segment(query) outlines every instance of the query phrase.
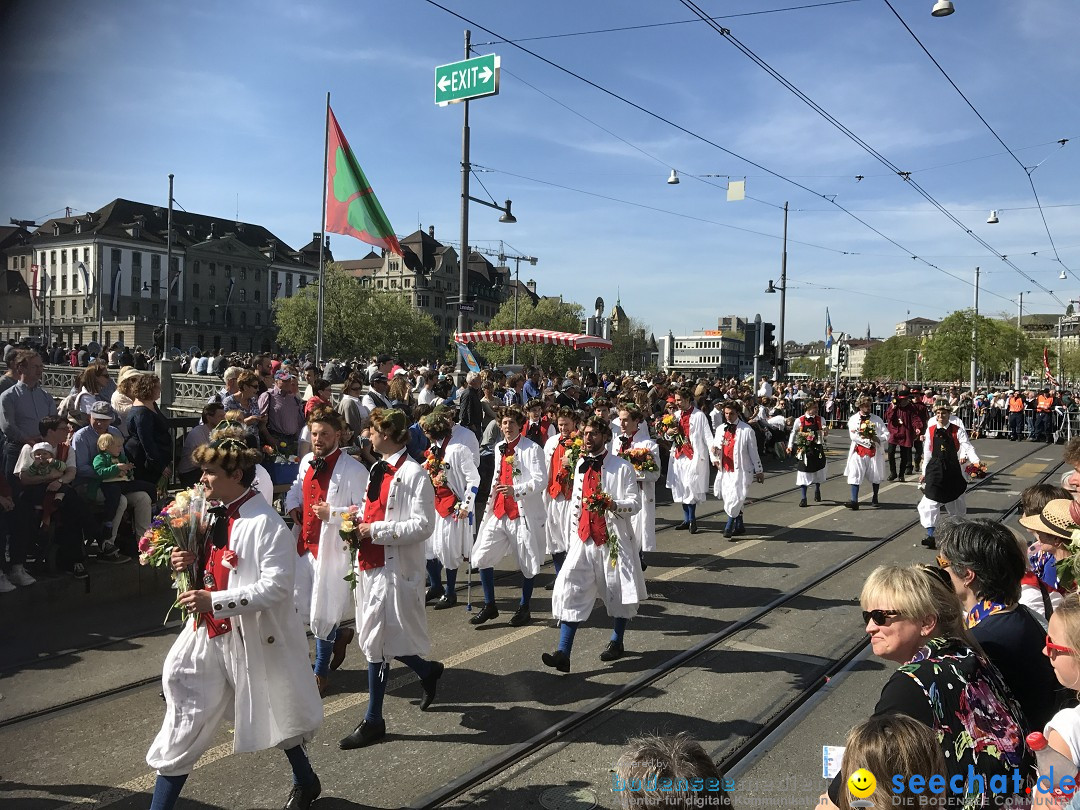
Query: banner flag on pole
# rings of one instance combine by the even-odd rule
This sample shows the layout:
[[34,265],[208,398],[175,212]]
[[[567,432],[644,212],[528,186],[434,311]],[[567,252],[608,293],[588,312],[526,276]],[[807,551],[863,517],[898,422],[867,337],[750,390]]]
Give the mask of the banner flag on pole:
[[745,179],[743,180],[729,180],[727,191],[727,201],[740,201],[745,199]]
[[84,289],[84,300],[89,301],[91,294],[91,289],[89,273],[83,261],[80,261],[77,268],[83,283]]
[[403,256],[397,237],[383,209],[341,130],[331,108],[329,111],[325,231],[348,235],[365,242]]
[[828,307],[826,308],[825,347],[826,351],[830,350],[833,344],[833,328],[831,323],[831,319]]
[[235,283],[235,277],[230,277],[225,304],[225,321],[227,325],[231,324],[231,318],[230,305]]
[[33,307],[36,311],[39,306],[39,265],[33,264],[31,267],[32,275],[30,287],[30,293]]
[[1058,384],[1057,380],[1051,372],[1049,367],[1048,356],[1048,347],[1044,347],[1043,358],[1045,379],[1046,378],[1052,385],[1057,386]]
[[118,263],[114,268],[111,286],[111,290],[110,311],[114,313],[119,313],[121,278],[121,267]]
[[458,342],[456,344],[459,352],[468,370],[472,372],[480,372],[481,368],[475,357],[469,348],[464,343]]

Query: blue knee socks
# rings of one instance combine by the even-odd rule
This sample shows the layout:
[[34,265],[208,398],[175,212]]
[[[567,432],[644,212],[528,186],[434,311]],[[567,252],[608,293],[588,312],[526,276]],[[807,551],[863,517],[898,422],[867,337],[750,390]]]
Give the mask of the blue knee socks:
[[616,618],[614,620],[611,641],[622,644],[626,628],[627,622],[627,618]]
[[566,552],[552,552],[552,558],[556,574],[559,573],[566,557]]
[[495,600],[494,583],[494,568],[485,568],[478,571],[484,597],[485,604],[494,604]]
[[696,521],[696,509],[697,503],[692,504],[686,504],[685,507],[686,508],[688,517],[687,518],[688,521]]
[[927,530],[927,536],[932,537],[934,537],[935,531],[935,527],[933,526],[929,526],[931,527],[927,527],[926,532]]
[[851,500],[853,503],[857,503],[859,498],[859,492],[860,486],[856,484],[850,485],[851,495]]
[[338,628],[336,626],[326,640],[316,638],[315,643],[315,660],[313,668],[315,674],[324,677],[328,676],[329,672],[329,665],[337,635]]
[[732,531],[735,525],[736,525],[736,521],[735,517],[729,516],[726,523],[725,527],[725,531],[728,532]]
[[558,650],[564,653],[569,657],[571,655],[573,643],[577,628],[579,623],[575,622],[562,621],[560,627],[560,638],[558,646]]
[[426,567],[429,587],[442,587],[442,571],[443,567],[441,562],[436,558],[426,560]]
[[744,521],[742,511],[735,518],[735,526],[740,529],[744,527]]
[[315,781],[316,777],[315,773],[312,768],[308,757],[302,745],[298,745],[284,751],[292,768],[294,785],[298,785],[305,786],[310,785]]
[[522,576],[521,597],[520,604],[525,607],[528,608],[530,604],[534,585],[534,578]]
[[386,684],[387,666],[381,663],[368,663],[368,677],[369,699],[367,711],[364,720],[368,722],[382,722],[382,713]]
[[456,586],[457,568],[445,568],[446,592],[447,594],[452,595]]
[[397,660],[407,665],[419,678],[423,679],[431,675],[432,663],[416,655],[410,655],[408,656],[397,656]]
[[169,776],[159,774],[156,781],[150,810],[172,810],[186,781],[188,774]]

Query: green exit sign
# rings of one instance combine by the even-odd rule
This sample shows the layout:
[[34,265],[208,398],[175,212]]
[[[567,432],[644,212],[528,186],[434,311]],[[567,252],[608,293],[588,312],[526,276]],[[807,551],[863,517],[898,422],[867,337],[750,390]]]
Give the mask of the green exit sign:
[[436,67],[435,73],[435,103],[441,106],[479,97],[497,94],[499,89],[500,59],[497,55],[490,54]]

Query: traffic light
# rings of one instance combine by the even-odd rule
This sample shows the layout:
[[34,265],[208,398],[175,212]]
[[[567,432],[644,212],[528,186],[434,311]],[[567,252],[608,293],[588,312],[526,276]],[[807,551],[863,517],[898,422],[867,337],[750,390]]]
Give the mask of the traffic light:
[[774,334],[775,328],[774,324],[767,322],[762,322],[761,348],[761,353],[763,357],[770,360],[775,359],[777,352],[777,348]]
[[849,359],[849,348],[847,344],[841,343],[838,349],[838,367],[841,371],[847,368]]

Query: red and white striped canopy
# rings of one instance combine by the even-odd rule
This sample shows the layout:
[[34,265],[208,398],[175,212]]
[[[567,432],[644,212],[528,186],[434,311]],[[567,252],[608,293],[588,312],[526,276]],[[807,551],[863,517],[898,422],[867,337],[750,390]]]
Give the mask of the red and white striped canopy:
[[502,345],[521,344],[537,344],[561,346],[576,349],[612,349],[612,342],[605,338],[587,335],[539,329],[508,329],[506,330],[485,330],[455,334],[455,340],[460,343],[481,342],[489,342]]

